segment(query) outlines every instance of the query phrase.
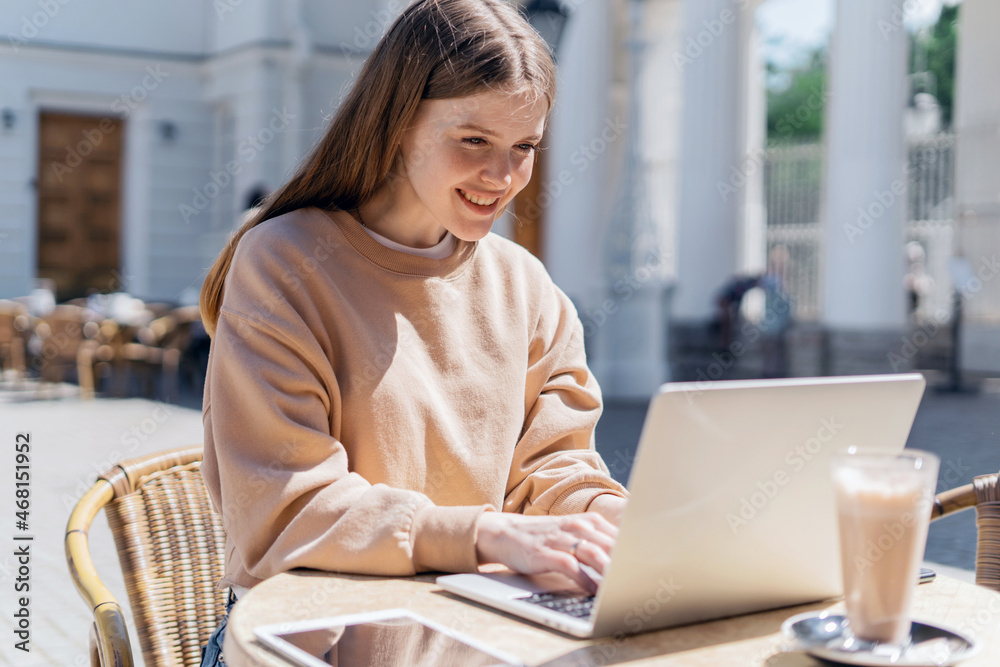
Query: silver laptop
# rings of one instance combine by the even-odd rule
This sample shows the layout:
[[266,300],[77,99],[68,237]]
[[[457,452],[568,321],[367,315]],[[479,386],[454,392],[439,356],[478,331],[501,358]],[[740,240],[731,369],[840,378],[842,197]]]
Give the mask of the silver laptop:
[[446,575],[436,580],[445,590],[579,637],[630,634],[825,599],[842,595],[836,520],[829,476],[829,455],[848,446],[903,449],[925,387],[923,375],[915,374],[664,384],[651,400],[628,484],[631,496],[620,525],[619,536],[596,596],[588,596],[562,575],[527,576],[511,573]]

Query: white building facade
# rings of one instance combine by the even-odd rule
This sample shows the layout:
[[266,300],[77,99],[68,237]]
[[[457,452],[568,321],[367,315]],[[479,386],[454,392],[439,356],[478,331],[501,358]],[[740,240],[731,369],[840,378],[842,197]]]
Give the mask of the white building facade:
[[[105,291],[121,289],[150,300],[189,301],[253,193],[280,186],[319,137],[362,60],[405,3],[400,0],[178,0],[172,3],[119,3],[108,0],[9,0],[0,19],[0,299],[26,294],[48,270],[67,292],[88,286]],[[765,145],[764,84],[753,14],[763,0],[572,0],[559,54],[559,98],[552,114],[543,180],[543,259],[554,279],[575,300],[587,331],[591,361],[609,397],[645,397],[664,379],[694,379],[718,359],[687,354],[705,343],[718,289],[734,274],[760,272],[766,264],[761,156]],[[902,259],[905,150],[902,119],[906,96],[906,47],[903,0],[839,0],[830,52],[823,218],[822,318],[831,372],[889,370],[888,355],[907,333]],[[992,0],[964,0],[961,17],[956,123],[959,135],[960,245],[975,268],[1000,245],[1000,44],[987,30],[1000,22],[1000,7]],[[996,324],[981,317],[968,330],[966,363],[1000,370]],[[1000,302],[1000,281],[984,283],[968,296],[971,318],[982,302]],[[75,261],[91,267],[87,274],[58,269]],[[117,139],[121,148],[100,158],[96,157]]]
[[[0,147],[4,158],[0,167],[0,296],[9,297],[29,293],[48,265],[97,259],[90,286],[103,291],[122,289],[152,300],[179,300],[186,291],[196,289],[254,190],[270,190],[282,183],[320,134],[345,85],[391,17],[389,11],[369,3],[287,2],[256,0],[184,0],[172,3],[133,3],[18,0],[7,3],[0,17]],[[87,175],[97,171],[87,158],[114,139],[121,143],[118,183],[90,183]],[[69,277],[65,292],[86,287]]]

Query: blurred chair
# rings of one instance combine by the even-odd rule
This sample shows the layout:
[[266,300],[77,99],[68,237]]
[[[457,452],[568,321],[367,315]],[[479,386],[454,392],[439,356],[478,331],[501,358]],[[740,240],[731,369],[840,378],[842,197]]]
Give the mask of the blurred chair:
[[[38,371],[42,380],[48,382],[61,382],[65,380],[68,368],[74,367],[82,390],[87,389],[93,393],[92,379],[86,369],[78,365],[78,352],[85,341],[96,336],[99,330],[99,325],[95,320],[95,314],[81,306],[63,304],[58,306],[48,314],[35,320],[34,335],[30,345],[33,357],[32,368]],[[89,382],[89,388],[82,386]]]
[[1000,472],[976,477],[973,483],[940,493],[935,498],[931,516],[931,521],[974,506],[977,516],[977,554],[975,575],[977,584],[1000,592]]
[[125,396],[127,387],[124,382],[122,350],[135,334],[133,328],[111,319],[104,319],[94,326],[89,324],[86,330],[87,336],[77,351],[77,364],[81,396],[85,398],[93,398],[102,378],[109,378],[108,383],[113,394],[117,396]]
[[145,308],[151,312],[154,319],[162,317],[169,314],[172,311],[176,309],[176,305],[169,302],[145,302]]
[[128,343],[123,346],[122,355],[129,372],[136,371],[146,396],[153,396],[153,382],[156,372],[160,374],[162,396],[164,400],[177,399],[180,391],[179,372],[181,362],[190,342],[193,326],[201,320],[198,306],[189,306],[173,309],[167,314],[152,321],[148,326],[138,329],[135,342]]
[[19,379],[23,377],[26,372],[26,343],[30,330],[30,318],[27,307],[15,301],[5,300],[0,300],[0,375],[9,370],[14,371]]
[[89,552],[88,533],[93,520],[103,506],[115,541],[142,652],[146,667],[194,667],[200,664],[201,649],[224,615],[227,591],[214,586],[224,573],[225,536],[220,517],[213,512],[200,472],[202,447],[189,447],[164,451],[145,457],[123,461],[99,477],[74,508],[66,528],[65,547],[69,570],[79,592],[94,612],[90,638],[91,666],[133,666],[133,651],[121,606],[99,578]]

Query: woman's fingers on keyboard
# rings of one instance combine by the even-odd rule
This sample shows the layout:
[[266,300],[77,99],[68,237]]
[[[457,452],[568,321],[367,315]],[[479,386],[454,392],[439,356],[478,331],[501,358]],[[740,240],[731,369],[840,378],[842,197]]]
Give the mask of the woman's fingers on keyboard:
[[605,527],[602,523],[614,529],[608,522],[598,515],[591,515],[579,514],[562,517],[561,528],[567,535],[570,542],[568,551],[574,551],[573,546],[585,542],[608,554],[613,546],[617,535],[617,530],[612,534],[604,530]]
[[579,562],[592,568],[599,573],[603,573],[610,562],[609,556],[606,550],[591,542],[587,541],[583,541],[578,546],[575,554],[576,558]]

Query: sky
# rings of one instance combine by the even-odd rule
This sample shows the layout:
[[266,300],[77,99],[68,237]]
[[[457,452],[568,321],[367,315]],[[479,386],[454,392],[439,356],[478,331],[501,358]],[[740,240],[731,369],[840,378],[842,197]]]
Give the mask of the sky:
[[[834,22],[835,0],[769,0],[756,11],[757,24],[766,58],[783,67],[792,67],[799,63],[803,55],[818,46],[825,45]],[[897,0],[900,7],[906,9],[905,25],[911,30],[935,22],[940,12],[942,0]],[[944,0],[945,4],[955,4],[956,0]]]

